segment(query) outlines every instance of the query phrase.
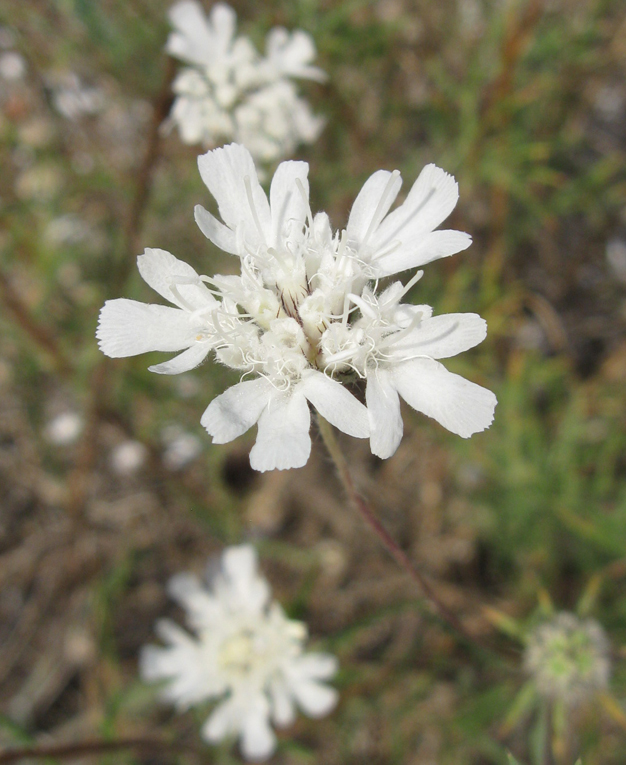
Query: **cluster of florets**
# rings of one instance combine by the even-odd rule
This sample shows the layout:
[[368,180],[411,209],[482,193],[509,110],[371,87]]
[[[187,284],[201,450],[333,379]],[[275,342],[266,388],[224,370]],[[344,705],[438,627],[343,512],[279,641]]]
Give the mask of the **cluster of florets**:
[[299,144],[315,142],[324,124],[323,119],[314,115],[306,101],[299,96],[293,78],[323,81],[326,77],[322,70],[312,65],[316,52],[312,38],[305,31],[297,30],[292,33],[281,27],[274,28],[268,33],[265,56],[260,55],[251,40],[244,36],[236,36],[236,14],[226,3],[216,3],[207,18],[196,0],[183,0],[170,9],[170,19],[175,30],[168,39],[166,51],[190,65],[178,73],[173,86],[176,97],[171,114],[184,142],[191,144],[201,143],[209,148],[229,139],[244,143],[258,161],[268,163],[290,155]]
[[538,626],[529,637],[524,656],[524,663],[527,671],[532,677],[540,694],[548,698],[573,706],[591,698],[596,693],[607,689],[610,677],[610,666],[609,643],[603,628],[593,619],[583,620],[571,613],[561,612],[552,619]]
[[250,759],[265,759],[275,750],[276,739],[271,727],[272,722],[279,727],[290,725],[295,719],[296,705],[311,717],[320,717],[331,711],[337,702],[338,692],[324,683],[336,673],[337,662],[334,656],[324,653],[304,652],[307,630],[304,623],[288,619],[277,601],[271,601],[268,583],[258,572],[256,554],[252,547],[244,545],[225,549],[219,568],[210,575],[208,586],[191,575],[178,575],[170,581],[169,592],[185,610],[191,635],[169,619],[157,623],[158,634],[168,647],[146,646],[140,659],[142,675],[147,681],[166,681],[162,692],[164,699],[173,703],[181,710],[212,700],[221,700],[202,727],[202,735],[208,742],[216,742],[226,737],[240,737],[243,755]]
[[[438,362],[481,343],[486,334],[486,322],[474,313],[433,316],[431,307],[401,302],[423,273],[419,271],[405,284],[395,280],[379,292],[379,280],[465,249],[472,242],[466,233],[434,229],[452,212],[459,194],[453,178],[432,164],[424,169],[401,206],[388,213],[402,185],[399,172],[378,171],[370,177],[355,200],[345,231],[333,232],[326,213],[311,214],[308,196],[307,163],[282,162],[272,179],[269,200],[260,185],[250,152],[234,143],[199,157],[200,175],[215,198],[223,223],[199,205],[195,210],[198,227],[217,247],[239,258],[239,274],[206,277],[164,250],[149,249],[137,259],[143,280],[177,307],[149,305],[126,299],[109,300],[102,309],[97,333],[102,351],[113,358],[151,351],[183,351],[177,357],[149,369],[162,374],[182,373],[199,365],[209,353],[241,374],[241,381],[211,402],[201,421],[216,443],[230,442],[258,422],[257,441],[250,454],[252,466],[259,471],[300,467],[306,463],[311,449],[309,403],[334,426],[353,437],[370,438],[373,453],[384,459],[392,455],[399,445],[403,430],[399,397],[463,438],[486,428],[492,421],[496,398],[491,392],[448,371]],[[361,403],[346,386],[358,378],[365,381],[365,403]]]

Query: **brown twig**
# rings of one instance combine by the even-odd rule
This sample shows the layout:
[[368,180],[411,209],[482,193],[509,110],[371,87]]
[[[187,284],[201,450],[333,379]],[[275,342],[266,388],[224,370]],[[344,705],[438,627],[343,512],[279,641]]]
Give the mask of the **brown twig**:
[[68,743],[39,745],[17,748],[11,748],[0,751],[0,765],[7,765],[25,759],[69,759],[81,757],[100,755],[124,749],[140,750],[153,752],[170,751],[174,753],[181,753],[192,754],[202,758],[206,764],[206,753],[195,746],[166,741],[159,738],[139,737],[120,739],[106,741],[102,740],[87,740],[75,743]]
[[133,256],[141,247],[139,236],[143,219],[150,193],[152,180],[159,154],[161,139],[161,127],[170,110],[173,98],[171,87],[176,70],[176,65],[173,59],[168,56],[162,85],[153,103],[153,114],[148,130],[146,151],[141,165],[137,173],[134,196],[130,208],[124,229],[124,250],[122,258],[115,271],[112,285],[120,289],[128,277],[134,263]]
[[454,613],[450,611],[440,599],[432,586],[425,576],[421,573],[398,544],[384,527],[371,508],[356,488],[352,479],[346,459],[337,442],[331,425],[322,417],[318,414],[318,426],[325,445],[336,467],[342,484],[349,498],[366,523],[378,537],[388,551],[397,562],[413,580],[443,620],[464,639],[481,650],[485,647],[473,636],[466,629]]
[[6,274],[0,271],[0,295],[2,301],[24,333],[50,357],[59,373],[65,376],[71,371],[71,365],[54,336],[45,325],[40,324],[32,315],[20,296],[14,288]]
[[[121,289],[129,274],[134,261],[133,257],[139,248],[141,227],[149,198],[154,171],[159,157],[161,133],[161,126],[169,111],[172,100],[171,86],[176,69],[173,59],[168,57],[163,82],[153,104],[153,115],[148,132],[146,151],[141,165],[138,171],[134,195],[124,227],[124,246],[121,260],[112,270],[112,281],[111,288],[114,294]],[[93,370],[90,388],[91,394],[86,413],[87,421],[79,459],[69,481],[69,514],[78,522],[82,516],[83,510],[89,489],[89,476],[96,459],[98,451],[96,442],[98,436],[101,410],[105,407],[105,399],[109,386],[111,363],[109,359],[103,358]]]

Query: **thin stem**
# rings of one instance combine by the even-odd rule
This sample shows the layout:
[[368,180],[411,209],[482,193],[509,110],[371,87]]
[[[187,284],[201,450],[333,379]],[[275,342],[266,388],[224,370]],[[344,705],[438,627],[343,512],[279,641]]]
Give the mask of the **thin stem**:
[[470,635],[460,621],[442,602],[427,579],[421,573],[398,544],[384,527],[364,498],[360,495],[354,484],[344,455],[335,437],[332,426],[322,417],[318,413],[318,426],[325,445],[334,463],[343,486],[349,498],[364,520],[381,541],[387,550],[418,586],[423,594],[435,608],[442,620],[446,623],[467,641],[478,647],[483,648],[472,635]]
[[120,289],[128,277],[135,262],[133,257],[140,248],[139,236],[152,185],[153,176],[159,157],[161,145],[161,127],[169,112],[173,99],[171,88],[176,71],[176,65],[172,57],[167,57],[163,81],[153,103],[153,114],[148,130],[145,154],[136,175],[135,191],[124,228],[124,249],[123,256],[113,273],[113,286]]
[[124,749],[129,749],[155,752],[170,751],[174,753],[183,753],[194,754],[201,758],[206,764],[206,753],[195,747],[168,741],[160,738],[135,737],[126,739],[106,740],[86,740],[81,742],[40,745],[16,748],[10,748],[0,751],[0,765],[10,765],[23,759],[70,759],[74,758],[99,755]]
[[12,284],[9,278],[4,272],[0,271],[0,298],[21,328],[53,361],[59,374],[66,376],[71,372],[71,364],[56,339],[47,326],[38,322]]

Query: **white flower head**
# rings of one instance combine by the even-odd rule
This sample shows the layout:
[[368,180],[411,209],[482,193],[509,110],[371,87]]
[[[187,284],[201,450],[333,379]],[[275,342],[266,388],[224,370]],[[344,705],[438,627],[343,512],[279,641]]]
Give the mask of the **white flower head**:
[[166,51],[189,65],[178,74],[173,87],[176,97],[170,117],[177,126],[183,141],[190,144],[201,143],[208,147],[226,140],[235,140],[248,146],[257,161],[269,163],[291,154],[298,144],[315,142],[323,126],[323,120],[313,115],[306,101],[299,97],[293,78],[323,81],[326,77],[322,70],[312,65],[316,55],[315,46],[310,35],[300,29],[290,33],[282,28],[273,28],[267,36],[266,56],[262,56],[246,36],[236,36],[236,14],[226,3],[215,3],[207,17],[197,0],[182,0],[170,9],[170,19],[174,28],[167,41]]
[[609,643],[605,632],[598,622],[591,619],[583,620],[571,613],[561,611],[552,619],[541,624],[531,633],[524,654],[524,663],[526,670],[534,680],[540,694],[550,699],[561,701],[571,707],[591,698],[595,693],[603,691],[608,687],[611,669]]
[[147,646],[143,649],[140,665],[142,677],[148,681],[167,681],[162,693],[164,699],[175,704],[180,711],[210,700],[219,700],[202,729],[202,735],[208,742],[217,742],[226,737],[240,737],[243,755],[248,759],[263,760],[270,756],[276,747],[276,738],[271,726],[284,727],[294,722],[297,706],[310,717],[318,718],[328,714],[337,702],[338,692],[324,683],[336,673],[338,663],[333,655],[305,652],[306,626],[302,623],[288,619],[277,602],[271,600],[268,582],[258,573],[256,553],[249,544],[227,548],[222,556],[220,568],[211,578],[208,587],[191,575],[179,575],[170,580],[169,591],[185,610],[191,634],[166,619],[157,624],[158,634],[168,647]]
[[[486,323],[476,314],[454,314],[432,317],[432,308],[401,303],[403,297],[423,273],[419,271],[405,284],[397,281],[378,293],[378,279],[448,256],[469,246],[471,239],[463,232],[434,230],[452,211],[458,195],[455,179],[432,165],[425,167],[402,205],[388,213],[401,185],[400,172],[377,171],[366,183],[356,199],[345,230],[334,232],[325,213],[311,214],[308,198],[308,164],[301,162],[282,162],[275,172],[268,197],[260,185],[250,152],[235,143],[199,157],[200,174],[217,202],[221,221],[198,205],[195,218],[202,232],[219,248],[238,257],[240,275],[200,276],[189,266],[163,250],[147,250],[137,261],[144,280],[173,304],[174,308],[122,299],[107,301],[101,312],[97,334],[102,352],[113,357],[129,356],[152,350],[183,352],[150,370],[169,375],[193,369],[212,351],[220,362],[241,372],[241,381],[213,400],[200,420],[216,443],[228,443],[258,423],[257,441],[250,454],[252,467],[260,471],[304,466],[311,450],[309,404],[337,428],[350,435],[370,439],[373,453],[385,459],[395,453],[403,434],[400,399],[465,438],[491,424],[496,401],[492,392],[447,371],[440,361],[479,344],[486,335]],[[359,378],[365,381],[367,409],[345,386]]]

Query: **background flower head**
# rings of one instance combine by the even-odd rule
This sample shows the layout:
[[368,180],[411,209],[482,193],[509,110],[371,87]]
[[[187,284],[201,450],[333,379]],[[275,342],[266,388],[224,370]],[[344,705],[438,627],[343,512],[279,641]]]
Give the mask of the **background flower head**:
[[257,161],[269,163],[290,155],[301,144],[314,142],[323,128],[324,120],[313,114],[308,104],[299,94],[294,79],[325,80],[324,72],[312,64],[317,53],[311,35],[299,29],[291,33],[281,27],[272,28],[267,37],[266,54],[262,55],[248,37],[236,35],[236,13],[227,3],[215,3],[207,17],[199,3],[194,0],[182,0],[170,9],[170,19],[174,29],[167,40],[166,51],[189,65],[180,71],[173,86],[176,97],[171,113],[171,120],[177,125],[183,142],[191,144],[202,143],[209,148],[227,140],[234,140],[247,146]]
[[190,575],[179,575],[170,580],[169,591],[185,610],[191,634],[170,621],[159,621],[156,631],[168,647],[146,646],[141,655],[141,674],[148,681],[167,681],[161,695],[182,710],[209,700],[219,701],[202,728],[202,736],[211,743],[230,736],[240,737],[242,752],[246,758],[255,760],[266,759],[275,750],[276,738],[271,726],[285,727],[294,721],[297,707],[310,717],[320,717],[329,713],[337,702],[337,692],[323,682],[335,675],[337,660],[329,654],[304,652],[307,630],[304,624],[287,618],[279,604],[271,599],[268,583],[258,572],[256,553],[249,544],[227,548],[222,555],[219,568],[210,578],[206,585]]

